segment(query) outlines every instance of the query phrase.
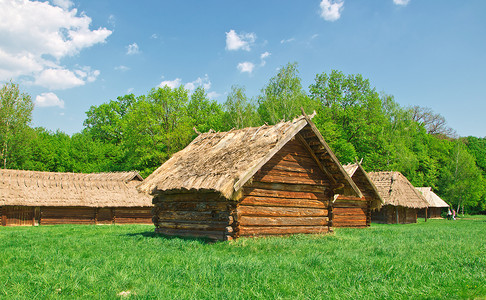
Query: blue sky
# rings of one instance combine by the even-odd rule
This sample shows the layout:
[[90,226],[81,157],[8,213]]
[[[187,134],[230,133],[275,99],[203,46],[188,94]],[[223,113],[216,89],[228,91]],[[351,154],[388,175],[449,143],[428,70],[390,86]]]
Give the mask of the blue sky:
[[337,69],[347,74],[363,74],[378,91],[393,95],[402,106],[418,105],[431,108],[445,117],[449,125],[462,136],[472,135],[484,138],[486,133],[486,1],[432,0],[381,0],[371,1],[343,0],[288,1],[284,0],[250,1],[82,1],[54,0],[47,2],[0,0],[0,83],[12,80],[20,84],[22,90],[30,94],[36,103],[33,115],[33,125],[71,133],[82,131],[86,111],[91,107],[129,93],[140,95],[161,84],[184,85],[190,90],[202,84],[212,99],[223,102],[232,85],[244,86],[249,97],[256,97],[278,68],[290,62],[298,62],[303,85],[306,90],[317,74]]

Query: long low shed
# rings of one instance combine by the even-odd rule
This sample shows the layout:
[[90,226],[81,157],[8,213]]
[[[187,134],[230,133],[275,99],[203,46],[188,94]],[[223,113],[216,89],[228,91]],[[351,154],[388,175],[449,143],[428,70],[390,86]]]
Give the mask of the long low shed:
[[371,179],[374,183],[384,202],[383,206],[380,210],[372,212],[372,221],[380,223],[399,223],[404,224],[417,222],[417,214],[418,210],[428,207],[428,203],[419,191],[417,191],[404,175],[399,172],[370,172],[369,175]]
[[377,188],[369,177],[367,173],[359,163],[342,166],[362,193],[362,197],[339,195],[333,203],[333,216],[334,214],[333,225],[336,227],[365,227],[370,226],[371,220],[371,212],[381,208],[384,202],[377,190]]
[[138,191],[135,187],[144,179],[136,172],[122,172],[83,174],[77,173],[61,173],[0,169],[0,225],[5,226],[40,225],[69,224],[126,224],[130,223],[147,224],[152,224],[152,211],[151,197]]
[[429,218],[441,218],[442,210],[451,207],[436,194],[432,191],[431,187],[417,187],[416,189],[421,192],[424,197],[428,203],[428,208],[420,209],[418,213],[418,217]]
[[304,115],[292,121],[224,132],[210,132],[201,134],[184,149],[175,154],[144,181],[138,188],[153,195],[155,232],[167,235],[205,237],[221,240],[228,240],[243,236],[276,235],[302,233],[328,233],[332,227],[332,200],[335,193],[361,197],[361,193],[342,167],[308,116]]

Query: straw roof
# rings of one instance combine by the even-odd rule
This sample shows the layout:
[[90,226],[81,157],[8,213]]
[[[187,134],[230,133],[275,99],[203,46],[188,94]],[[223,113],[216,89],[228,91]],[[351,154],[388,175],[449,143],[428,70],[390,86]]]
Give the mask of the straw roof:
[[139,186],[140,190],[149,193],[165,192],[185,190],[215,190],[228,199],[235,199],[245,183],[289,141],[293,138],[297,138],[305,144],[312,153],[324,172],[329,177],[334,188],[348,194],[361,195],[359,190],[346,173],[322,137],[309,116],[304,115],[291,121],[279,123],[275,125],[266,125],[222,132],[209,132],[201,134],[184,149],[175,154],[152,174]]
[[62,173],[31,171],[0,169],[0,205],[19,206],[76,206],[99,207],[128,207],[151,206],[151,199],[148,195],[138,192],[136,185],[144,179],[136,171],[128,172],[98,173],[89,174],[73,173]]
[[368,174],[358,162],[354,164],[343,165],[344,169],[365,196],[369,195],[374,199],[371,202],[371,209],[376,209],[380,208],[384,203],[384,201],[375,185],[368,175]]
[[443,200],[431,190],[431,187],[417,187],[416,189],[422,193],[429,205],[429,207],[436,207],[440,208],[445,207],[451,207]]
[[411,208],[423,208],[428,207],[428,203],[419,191],[417,191],[404,175],[399,172],[369,172],[369,176],[374,183],[377,189],[384,201],[384,205],[401,206]]

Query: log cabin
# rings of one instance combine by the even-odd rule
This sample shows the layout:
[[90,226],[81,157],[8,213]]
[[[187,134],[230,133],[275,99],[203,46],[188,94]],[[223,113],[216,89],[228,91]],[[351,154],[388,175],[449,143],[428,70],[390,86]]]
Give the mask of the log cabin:
[[372,221],[379,223],[398,224],[417,223],[417,210],[425,208],[429,205],[420,192],[416,190],[406,177],[399,172],[370,172],[369,176],[374,183],[384,202],[383,206],[380,210],[372,212]]
[[333,225],[336,227],[365,227],[370,226],[371,220],[371,212],[381,208],[384,202],[372,180],[369,177],[367,173],[359,163],[342,166],[362,193],[362,197],[339,195],[333,203]]
[[417,187],[416,189],[421,192],[424,197],[428,203],[428,207],[418,211],[418,217],[437,219],[442,218],[441,214],[443,210],[450,207],[447,203],[436,194],[432,191],[431,187]]
[[224,132],[211,132],[200,134],[184,149],[174,155],[141,183],[139,189],[153,195],[155,231],[161,234],[175,236],[206,237],[215,240],[229,240],[244,236],[281,235],[307,233],[326,233],[332,231],[332,201],[335,194],[351,195],[361,197],[361,193],[339,162],[311,120],[313,116],[308,116],[304,115],[291,121]]
[[95,173],[91,174],[43,172],[16,170],[0,169],[0,225],[5,226],[40,225],[69,224],[126,224],[130,223],[145,224],[152,224],[151,203],[151,197],[138,191],[136,187],[143,179],[138,172]]

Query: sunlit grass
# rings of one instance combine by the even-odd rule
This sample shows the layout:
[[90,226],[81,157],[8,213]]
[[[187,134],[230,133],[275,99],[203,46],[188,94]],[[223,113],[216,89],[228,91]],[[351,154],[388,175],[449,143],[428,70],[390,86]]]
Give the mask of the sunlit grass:
[[313,235],[244,239],[228,242],[209,243],[198,239],[165,238],[154,234],[152,226],[78,226],[74,225],[27,227],[0,227],[0,298],[71,298],[76,297],[99,298],[117,298],[120,292],[139,298],[215,298],[219,299],[242,298],[282,298],[297,299],[320,298],[477,298],[486,297],[486,216],[473,216],[455,221],[433,220],[407,225],[374,225],[366,229],[336,229],[335,234],[323,236]]

